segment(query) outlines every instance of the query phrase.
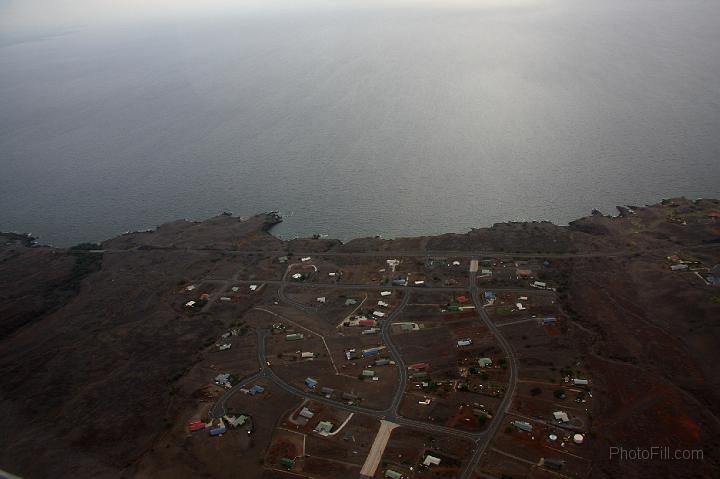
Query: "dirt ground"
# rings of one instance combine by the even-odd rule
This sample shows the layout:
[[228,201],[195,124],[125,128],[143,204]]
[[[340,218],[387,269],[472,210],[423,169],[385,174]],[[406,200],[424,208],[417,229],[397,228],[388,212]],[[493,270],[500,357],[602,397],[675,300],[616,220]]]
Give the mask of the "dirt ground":
[[[229,477],[240,471],[250,477],[291,477],[264,461],[280,420],[303,402],[262,378],[266,391],[257,397],[238,393],[227,402],[228,410],[252,416],[253,432],[231,430],[220,437],[186,431],[189,418],[204,417],[223,390],[211,382],[220,371],[242,378],[258,371],[256,332],[284,320],[312,330],[303,341],[288,345],[282,336],[271,336],[267,348],[274,372],[299,387],[308,375],[335,389],[360,394],[363,406],[385,408],[398,380],[394,366],[375,367],[380,381],[362,381],[356,376],[371,362],[343,359],[347,349],[381,345],[380,336],[360,334],[360,328],[336,327],[355,307],[344,305],[347,297],[369,302],[358,311],[368,313],[378,304],[378,290],[287,287],[289,299],[306,305],[305,312],[279,301],[278,284],[269,283],[252,293],[248,283],[281,279],[287,267],[278,257],[309,252],[318,270],[307,282],[385,285],[397,274],[458,290],[439,293],[414,286],[412,301],[398,320],[418,323],[418,331],[393,331],[393,338],[406,362],[428,362],[429,382],[446,382],[452,387],[431,401],[432,413],[417,408],[428,392],[417,387],[423,378],[412,378],[401,411],[411,416],[430,415],[457,427],[478,428],[469,414],[475,403],[493,410],[499,397],[460,390],[456,386],[500,388],[508,376],[500,350],[472,311],[447,312],[447,306],[465,292],[469,257],[437,251],[489,251],[480,266],[492,272],[477,283],[497,292],[498,304],[486,309],[508,340],[519,363],[519,381],[509,416],[534,423],[536,438],[501,427],[478,468],[498,477],[557,477],[536,462],[542,457],[567,456],[563,475],[595,478],[712,477],[720,466],[718,451],[720,382],[714,368],[720,349],[720,290],[706,279],[720,274],[720,203],[715,200],[691,201],[677,197],[651,206],[620,208],[618,216],[593,215],[560,227],[544,222],[500,224],[462,234],[388,240],[365,238],[343,243],[333,240],[281,240],[268,233],[277,218],[266,214],[243,220],[223,215],[201,222],[176,221],[149,232],[126,234],[100,244],[61,249],[33,245],[26,237],[3,234],[0,246],[0,428],[0,465],[24,477],[122,477]],[[414,478],[456,473],[467,458],[468,444],[435,443],[420,431],[395,430],[378,475],[391,464],[405,474],[431,449],[444,458],[440,469],[413,469]],[[356,476],[377,425],[367,425],[354,435],[309,441],[318,455],[303,458],[296,466],[312,477]],[[657,445],[703,450],[703,461],[617,461],[608,456],[610,446],[633,448]],[[548,438],[559,426],[547,422],[555,407],[565,409],[587,438],[583,444],[555,448]],[[557,293],[501,291],[503,287],[525,288],[533,280],[546,281]],[[468,372],[474,357],[488,355],[498,367],[474,373]],[[207,302],[189,310],[184,304],[208,292]],[[319,353],[312,361],[297,360],[297,350]],[[590,385],[578,388],[564,378],[587,378]],[[472,337],[472,348],[458,349],[457,339]],[[390,273],[386,259],[400,258],[397,273]],[[537,318],[553,314],[558,322],[542,326]],[[232,349],[220,352],[217,344],[232,343]],[[390,310],[403,298],[395,291]]]

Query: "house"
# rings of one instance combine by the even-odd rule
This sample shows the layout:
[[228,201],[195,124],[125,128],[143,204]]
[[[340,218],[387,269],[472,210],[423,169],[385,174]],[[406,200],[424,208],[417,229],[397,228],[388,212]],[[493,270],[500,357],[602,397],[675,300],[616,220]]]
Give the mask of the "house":
[[301,333],[292,333],[285,336],[286,341],[295,341],[304,339],[304,335]]
[[296,273],[292,275],[292,278],[296,280],[298,280],[302,278],[303,277],[302,274],[298,273]]
[[277,260],[278,262],[283,264],[288,262],[288,256],[281,256],[277,258]]
[[318,385],[318,381],[316,379],[309,377],[305,379],[305,385],[311,388],[314,388]]
[[530,286],[536,288],[541,289],[545,289],[547,288],[547,284],[545,282],[535,281],[534,282],[530,284]]
[[358,320],[358,325],[361,326],[369,326],[371,327],[376,325],[377,324],[376,320],[368,319],[362,319]]
[[195,289],[197,287],[194,285],[190,285],[185,288],[186,291],[191,291]]
[[315,432],[317,432],[322,435],[328,435],[331,431],[333,427],[332,423],[328,421],[322,421],[320,422],[319,422],[315,429]]
[[408,370],[423,370],[427,368],[428,366],[428,364],[423,362],[419,363],[412,364],[408,366]]
[[245,423],[249,418],[250,417],[244,415],[241,415],[237,416],[224,416],[224,417],[232,427],[239,427],[245,424]]
[[490,269],[482,268],[480,272],[482,277],[487,277],[492,276],[492,270]]
[[378,311],[374,311],[373,314],[373,316],[380,318],[381,318],[385,317],[385,313]]
[[357,300],[356,300],[352,298],[348,298],[347,300],[346,298],[345,304],[346,306],[350,306],[355,305],[357,304]]
[[334,389],[327,387],[322,387],[320,391],[322,395],[326,397],[327,398],[331,397],[334,393]]
[[232,344],[230,343],[224,343],[226,344],[222,344],[218,345],[218,350],[221,351],[227,350],[231,348]]
[[518,302],[517,304],[516,302],[516,307],[521,311],[526,309],[523,304]]
[[391,295],[393,293],[390,291],[383,291],[379,294],[383,297],[386,297]]
[[363,377],[374,377],[375,375],[374,371],[366,369],[367,370],[363,370],[361,374],[362,374]]
[[214,379],[215,384],[219,385],[220,386],[224,385],[228,383],[230,379],[230,374],[228,373],[222,373],[217,375]]
[[378,355],[381,350],[385,349],[385,346],[377,346],[379,347],[370,348],[362,351],[362,357],[364,358],[372,356]]
[[571,382],[575,385],[588,385],[589,383],[590,382],[586,379],[573,378]]
[[414,285],[420,287],[425,285],[425,281],[423,280],[416,280],[415,282],[414,280]]
[[486,357],[483,357],[478,359],[478,363],[480,367],[488,367],[492,365],[492,361],[490,358]]
[[351,401],[355,401],[359,399],[359,396],[358,396],[354,394],[345,392],[341,396],[343,400]]
[[367,335],[376,334],[381,330],[378,328],[373,327],[362,331],[361,335]]
[[389,359],[379,359],[374,361],[374,365],[376,366],[380,366],[389,365],[390,362]]
[[194,432],[200,430],[205,429],[205,424],[202,422],[198,420],[191,422],[188,427],[190,432]]
[[686,270],[688,269],[688,265],[686,264],[673,264],[675,265],[671,265],[670,268],[673,271]]
[[491,302],[495,301],[496,297],[495,293],[491,291],[485,291],[484,294],[484,298],[486,302]]
[[196,303],[196,302],[192,300],[185,303],[186,308],[187,307],[194,307]]
[[326,303],[326,297],[322,296],[324,297],[320,297],[316,298],[317,302],[322,303]]
[[455,312],[459,311],[460,309],[461,308],[457,305],[455,304],[448,306],[448,311]]
[[385,477],[391,479],[400,479],[402,478],[402,474],[390,469],[386,470],[384,478]]
[[311,260],[311,257],[303,257],[302,259],[301,257],[301,262],[306,262]]
[[511,425],[518,429],[528,432],[532,432],[533,428],[531,424],[527,422],[523,421],[515,421],[511,422]]
[[359,359],[362,356],[359,352],[354,349],[351,349],[344,352],[347,360]]
[[543,325],[552,324],[556,323],[557,320],[556,317],[546,317],[542,319]]
[[202,293],[199,299],[202,301],[208,301],[210,297],[210,295],[208,293]]
[[456,260],[452,262],[452,265],[455,266],[460,266],[461,262],[460,264],[460,261]]
[[532,276],[532,271],[528,269],[516,269],[516,274],[518,278],[527,278]]
[[254,284],[251,284],[249,287],[250,291],[254,291],[253,292],[257,290],[258,289],[258,285]]
[[457,341],[457,347],[462,347],[469,346],[473,344],[472,339],[468,338],[464,338]]
[[441,459],[428,454],[425,458],[423,462],[423,465],[427,466],[434,465],[438,465],[441,463]]
[[248,394],[252,396],[264,392],[264,388],[263,387],[258,385],[254,385],[251,389],[248,390]]
[[289,458],[284,457],[279,460],[279,464],[287,469],[292,469],[294,466],[295,461]]
[[706,279],[707,283],[714,286],[720,286],[720,277],[716,276],[707,276]]
[[392,280],[392,285],[395,286],[406,286],[407,284],[407,279],[400,277],[402,278],[397,278]]
[[456,301],[460,303],[463,303],[468,301],[468,298],[462,295],[456,298]]
[[389,307],[389,303],[387,303],[383,301],[378,301],[377,305],[385,308]]
[[400,260],[396,259],[390,259],[386,260],[387,265],[389,266],[392,272],[395,272],[396,267],[400,264]]
[[315,353],[311,352],[301,352],[301,358],[304,359],[311,359],[315,357]]
[[224,434],[226,431],[226,427],[222,426],[216,428],[214,428],[209,431],[209,435],[212,436],[218,436]]
[[314,413],[306,407],[303,407],[301,411],[299,412],[299,416],[307,419],[311,419],[314,417]]
[[553,411],[553,416],[556,421],[563,423],[569,422],[569,418],[566,412],[562,411],[555,411],[554,413]]

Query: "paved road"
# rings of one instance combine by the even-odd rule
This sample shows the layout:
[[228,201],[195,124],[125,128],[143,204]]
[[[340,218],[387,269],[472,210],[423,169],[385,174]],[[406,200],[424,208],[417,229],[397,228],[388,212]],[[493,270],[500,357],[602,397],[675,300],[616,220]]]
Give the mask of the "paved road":
[[381,420],[381,424],[367,457],[361,469],[360,474],[360,479],[370,479],[374,477],[379,464],[393,429],[399,426],[398,425],[389,421]]
[[[264,284],[283,287],[288,286],[310,288],[345,289],[350,290],[399,290],[404,291],[409,290],[421,292],[452,292],[465,291],[469,289],[468,285],[461,285],[450,287],[439,287],[428,286],[422,287],[348,283],[291,282],[273,279],[267,280],[262,280],[258,279],[248,280],[232,278],[215,278],[211,277],[194,281],[195,285],[204,282],[222,285],[229,284]],[[527,293],[554,294],[553,290],[547,290],[535,288],[507,287],[494,287],[489,289],[496,292]],[[297,307],[303,311],[309,313],[315,311],[312,307],[307,306],[287,298],[284,301]]]
[[[227,401],[246,385],[251,382],[254,382],[261,378],[266,376],[264,368],[261,367],[259,371],[243,378],[234,386],[223,394],[216,402],[211,409],[211,415],[215,418],[221,418],[227,413],[226,406]],[[257,331],[258,351],[257,356],[259,365],[265,365],[265,347],[264,334],[260,329]]]
[[488,445],[501,425],[501,422],[511,404],[513,396],[518,380],[518,369],[516,360],[511,346],[501,332],[488,315],[479,296],[479,288],[477,287],[476,272],[470,272],[469,276],[471,297],[481,319],[495,337],[505,354],[510,375],[507,389],[500,404],[497,409],[489,426],[485,431],[486,435],[482,438],[478,439],[473,455],[467,464],[460,478],[467,479],[473,476],[475,468],[479,462]]
[[[445,250],[417,250],[362,252],[349,252],[327,251],[303,252],[283,250],[239,250],[203,248],[187,248],[138,246],[127,249],[112,248],[95,250],[87,250],[88,253],[121,253],[144,252],[156,250],[185,253],[222,253],[230,255],[245,256],[249,255],[282,256],[291,253],[296,256],[325,257],[351,257],[355,256],[366,257],[441,257],[474,258],[482,257],[505,258],[515,257],[522,258],[569,258],[614,257],[629,256],[639,252],[645,252],[649,250],[631,251],[619,251],[581,252],[575,253],[536,253],[481,250],[471,251]],[[700,244],[696,245],[687,245],[686,248],[708,248],[719,247],[719,244]],[[659,248],[652,251],[661,252],[667,252],[672,250],[665,248]]]
[[393,342],[391,336],[391,326],[393,321],[398,318],[408,303],[411,295],[410,291],[406,289],[401,302],[382,324],[381,329],[382,338],[398,368],[398,383],[390,408],[392,415],[399,416],[399,409],[406,387],[408,374],[406,365],[399,351]]

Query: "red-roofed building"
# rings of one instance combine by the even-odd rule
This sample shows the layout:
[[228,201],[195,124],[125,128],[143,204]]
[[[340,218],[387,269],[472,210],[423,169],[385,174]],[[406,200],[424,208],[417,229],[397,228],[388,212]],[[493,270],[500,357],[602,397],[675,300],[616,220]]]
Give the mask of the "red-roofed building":
[[428,365],[427,363],[414,363],[416,364],[409,365],[408,368],[410,370],[420,370],[425,369],[429,366]]

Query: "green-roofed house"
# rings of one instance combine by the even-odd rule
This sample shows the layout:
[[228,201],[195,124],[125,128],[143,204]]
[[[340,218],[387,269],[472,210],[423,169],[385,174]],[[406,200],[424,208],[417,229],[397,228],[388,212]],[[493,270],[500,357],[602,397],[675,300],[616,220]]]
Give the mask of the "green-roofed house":
[[492,365],[492,361],[490,358],[484,357],[483,358],[479,358],[478,361],[479,366],[483,367],[487,367]]
[[304,336],[302,333],[294,333],[292,334],[288,334],[285,339],[288,341],[292,341],[301,340],[305,337]]
[[280,465],[288,469],[291,469],[294,465],[294,460],[287,458],[284,457],[279,460]]
[[280,263],[287,263],[288,261],[288,256],[281,256],[277,258],[277,261]]
[[367,369],[362,371],[362,376],[365,377],[374,377],[375,375],[374,371],[372,370],[367,370]]
[[528,432],[532,432],[533,428],[531,424],[527,422],[523,421],[515,421],[511,422],[511,425],[518,429]]
[[323,421],[319,422],[315,429],[315,433],[316,431],[322,435],[326,435],[332,431],[333,425],[331,422],[327,421]]
[[387,471],[386,469],[385,476],[386,478],[395,479],[400,479],[402,478],[402,474],[390,469],[388,469]]

